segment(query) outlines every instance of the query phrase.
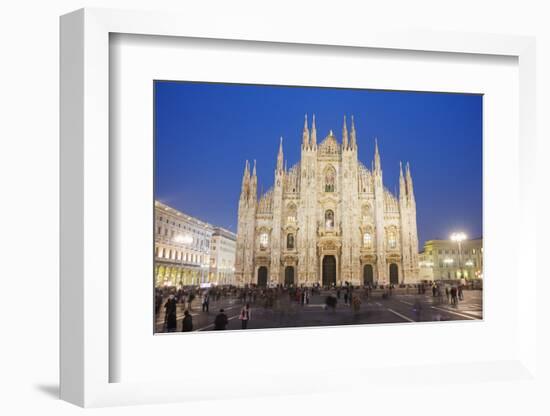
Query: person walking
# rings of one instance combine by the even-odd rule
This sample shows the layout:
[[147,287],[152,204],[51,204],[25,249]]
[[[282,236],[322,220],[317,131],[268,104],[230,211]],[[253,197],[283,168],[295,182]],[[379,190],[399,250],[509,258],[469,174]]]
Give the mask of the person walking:
[[463,287],[464,286],[460,285],[458,287],[458,299],[460,300],[464,300],[463,291]]
[[220,309],[219,313],[216,317],[214,322],[215,330],[225,330],[227,326],[228,322],[228,318],[226,314],[224,313],[224,309]]
[[249,303],[247,303],[241,310],[239,317],[241,321],[241,325],[242,329],[247,329],[248,323],[250,319],[251,312]]
[[182,332],[191,332],[193,329],[193,324],[192,317],[188,310],[185,310],[184,313],[184,317],[182,323]]
[[451,303],[454,305],[458,304],[457,303],[457,290],[456,286],[453,286],[451,289]]
[[202,311],[205,312],[209,312],[209,296],[208,292],[206,292],[203,294],[202,303]]
[[165,326],[167,332],[173,332],[176,330],[177,322],[177,305],[175,296],[171,293],[165,305]]
[[445,292],[447,300],[447,304],[451,303],[450,302],[450,294],[449,287],[447,286],[445,286]]
[[327,296],[325,300],[325,305],[326,309],[327,309],[331,308],[334,313],[336,308],[337,303],[337,299],[335,295],[334,297],[334,294],[331,294]]
[[351,303],[350,301],[352,307],[355,314],[358,314],[360,310],[361,306],[361,301],[359,297],[360,296],[354,295],[352,297]]

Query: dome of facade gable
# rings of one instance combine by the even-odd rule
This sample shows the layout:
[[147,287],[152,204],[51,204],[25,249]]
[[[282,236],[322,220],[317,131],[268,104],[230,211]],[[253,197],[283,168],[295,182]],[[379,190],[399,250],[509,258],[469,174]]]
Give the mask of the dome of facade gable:
[[324,139],[319,146],[319,152],[322,154],[336,154],[340,152],[340,146],[335,137],[332,130],[331,129],[329,133]]

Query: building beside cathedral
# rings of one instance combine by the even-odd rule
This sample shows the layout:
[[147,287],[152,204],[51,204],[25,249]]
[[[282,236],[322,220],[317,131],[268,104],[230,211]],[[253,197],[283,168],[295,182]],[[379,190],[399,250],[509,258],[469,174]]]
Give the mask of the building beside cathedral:
[[358,160],[358,148],[353,116],[349,132],[345,116],[340,144],[332,131],[318,144],[314,115],[310,131],[306,115],[302,138],[301,161],[287,170],[284,158],[283,141],[281,137],[272,188],[258,197],[257,189],[256,162],[251,170],[248,160],[245,165],[238,210],[238,225],[235,264],[235,280],[237,285],[254,284],[261,286],[282,284],[307,285],[320,284],[324,286],[349,282],[355,286],[370,283],[385,284],[411,283],[418,281],[418,246],[415,199],[410,168],[407,163],[405,173],[400,165],[399,195],[393,195],[383,184],[383,170],[377,142],[371,170]]
[[419,255],[419,263],[420,271],[419,275],[422,280],[442,280],[463,279],[467,280],[483,278],[483,241],[481,237],[479,238],[463,240],[459,246],[456,241],[448,240],[429,240],[425,242],[423,251]]

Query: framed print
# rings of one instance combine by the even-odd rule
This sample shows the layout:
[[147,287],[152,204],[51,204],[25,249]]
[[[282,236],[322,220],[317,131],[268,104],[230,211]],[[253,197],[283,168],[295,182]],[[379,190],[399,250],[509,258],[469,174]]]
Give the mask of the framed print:
[[[61,17],[61,241],[61,397],[84,407],[259,395],[271,395],[369,390],[374,395],[398,378],[406,389],[418,383],[445,385],[448,371],[460,382],[533,379],[536,325],[525,319],[536,307],[533,291],[517,289],[517,270],[525,272],[525,287],[535,287],[537,276],[525,242],[533,240],[535,218],[526,214],[532,205],[529,175],[534,165],[534,42],[531,38],[469,34],[385,33],[373,29],[351,33],[291,28],[283,33],[274,26],[244,26],[237,36],[228,22],[210,28],[169,14],[86,9]],[[213,367],[218,374],[232,374],[232,384],[210,376]],[[166,371],[183,361],[186,371]],[[509,252],[508,240],[518,241],[517,251]],[[298,363],[313,363],[305,373]]]
[[[155,118],[155,205],[154,240],[155,334],[226,330],[468,320],[482,319],[483,246],[482,237],[482,95],[472,94],[214,83],[157,80],[154,84]],[[280,128],[280,124],[290,124],[308,104],[318,109],[298,129]],[[342,129],[330,129],[324,120],[343,107],[356,112],[335,122]],[[460,218],[469,229],[469,239],[464,232],[453,232],[448,218]],[[272,131],[289,132],[277,140],[261,139]],[[242,156],[253,149],[258,158],[244,161]],[[407,162],[398,161],[398,150],[407,154]],[[410,162],[420,178],[415,186]],[[206,114],[212,114],[221,123],[210,123]]]

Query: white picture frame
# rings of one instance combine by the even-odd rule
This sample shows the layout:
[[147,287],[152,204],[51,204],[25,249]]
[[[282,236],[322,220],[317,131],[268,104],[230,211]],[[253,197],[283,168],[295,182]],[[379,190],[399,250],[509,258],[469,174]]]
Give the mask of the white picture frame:
[[[113,169],[109,145],[109,36],[113,33],[260,42],[277,42],[282,44],[331,45],[335,47],[373,48],[459,54],[505,55],[517,58],[519,69],[519,121],[520,215],[514,220],[519,224],[517,270],[522,270],[522,286],[536,288],[537,274],[531,248],[536,228],[534,186],[530,178],[534,177],[536,156],[535,115],[535,40],[529,37],[480,34],[383,31],[363,28],[327,31],[313,25],[304,28],[291,26],[282,31],[279,25],[252,22],[241,24],[237,32],[231,22],[222,19],[206,27],[201,20],[176,14],[96,9],[83,9],[64,16],[61,20],[61,337],[61,398],[83,407],[180,401],[204,398],[317,392],[352,388],[354,378],[326,387],[312,375],[288,381],[284,374],[270,374],[268,383],[251,383],[244,389],[222,389],[221,383],[207,387],[202,383],[111,382],[110,365],[119,358],[110,348],[110,260],[109,255],[110,223],[110,173]],[[419,373],[426,383],[439,382],[439,371],[453,371],[456,377],[470,378],[472,382],[502,378],[519,381],[536,377],[536,322],[527,318],[536,314],[536,290],[519,290],[517,295],[519,328],[517,354],[506,360],[457,364],[452,362],[416,367],[411,378],[411,369],[382,368],[369,370],[369,378],[382,383],[392,377],[404,377],[405,383],[414,384]],[[342,375],[348,370],[344,368],[332,376]]]

